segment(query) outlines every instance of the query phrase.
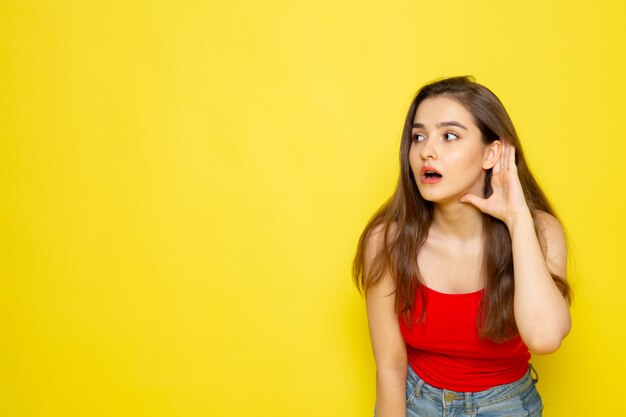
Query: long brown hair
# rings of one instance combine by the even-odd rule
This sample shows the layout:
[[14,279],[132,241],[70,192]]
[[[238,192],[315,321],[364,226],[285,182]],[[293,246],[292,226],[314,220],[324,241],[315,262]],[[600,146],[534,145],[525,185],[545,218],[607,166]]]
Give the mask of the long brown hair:
[[[409,326],[416,295],[420,293],[424,306],[420,318],[424,317],[426,299],[423,290],[416,256],[426,240],[433,218],[433,203],[424,199],[418,189],[409,164],[412,125],[417,108],[427,98],[443,96],[456,100],[473,116],[473,120],[481,132],[483,142],[488,144],[501,138],[515,147],[515,161],[527,204],[534,220],[538,211],[546,212],[556,217],[554,210],[529,169],[515,128],[501,101],[489,89],[478,83],[470,76],[444,78],[427,84],[418,91],[409,108],[403,130],[400,149],[400,174],[395,192],[376,212],[369,221],[359,240],[353,266],[353,277],[359,290],[365,293],[379,281],[385,272],[389,271],[396,284],[395,299],[395,309]],[[481,337],[499,342],[509,339],[517,334],[513,310],[514,287],[512,245],[508,228],[502,221],[483,213],[484,254],[482,266],[486,278],[484,295],[481,302],[479,317],[479,332]],[[384,237],[370,268],[364,272],[366,242],[374,230],[382,228]],[[571,290],[565,278],[552,274],[555,283],[567,300],[571,300]],[[490,197],[492,169],[486,172],[483,190],[484,198]],[[535,220],[535,229],[541,246],[545,253],[545,239]]]

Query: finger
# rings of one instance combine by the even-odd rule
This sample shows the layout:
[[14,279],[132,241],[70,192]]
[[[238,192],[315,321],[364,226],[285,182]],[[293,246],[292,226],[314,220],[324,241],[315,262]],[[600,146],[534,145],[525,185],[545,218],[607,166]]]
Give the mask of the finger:
[[515,147],[511,146],[511,148],[509,160],[509,165],[513,170],[516,169],[515,158]]
[[505,172],[509,170],[509,159],[510,149],[511,147],[507,141],[504,141],[504,151],[502,156],[503,164],[503,169]]
[[482,211],[485,212],[485,211],[487,200],[479,197],[473,194],[465,194],[458,200],[462,203],[469,203],[475,206]]
[[496,172],[494,169],[494,173],[497,172],[504,170],[505,163],[504,162],[506,154],[506,141],[502,140],[501,143],[501,151],[500,156],[498,162],[498,169]]
[[503,162],[504,153],[505,151],[504,142],[502,142],[502,146],[500,150],[500,154],[498,159],[492,170],[492,173],[495,174],[502,170],[503,165],[502,160]]

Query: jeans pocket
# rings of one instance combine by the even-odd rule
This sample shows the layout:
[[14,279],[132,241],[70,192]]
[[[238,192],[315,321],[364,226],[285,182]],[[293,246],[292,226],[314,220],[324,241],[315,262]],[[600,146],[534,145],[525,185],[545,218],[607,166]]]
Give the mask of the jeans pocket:
[[415,388],[412,382],[410,382],[407,378],[406,387],[406,405],[410,405],[412,403],[415,398]]
[[524,403],[524,405],[527,410],[530,417],[538,417],[542,415],[543,403],[541,397],[536,389],[534,385],[531,388],[521,395],[522,400]]

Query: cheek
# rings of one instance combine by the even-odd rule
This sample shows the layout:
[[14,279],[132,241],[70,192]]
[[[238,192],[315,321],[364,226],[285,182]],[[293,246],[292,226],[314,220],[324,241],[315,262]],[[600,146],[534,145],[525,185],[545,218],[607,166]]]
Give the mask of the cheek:
[[454,165],[456,169],[461,170],[465,170],[469,173],[475,171],[482,171],[483,162],[482,159],[482,154],[479,152],[467,152],[459,151],[450,155],[450,160],[454,161]]
[[410,166],[412,171],[415,173],[416,168],[417,169],[419,162],[419,151],[415,146],[411,146],[408,157]]

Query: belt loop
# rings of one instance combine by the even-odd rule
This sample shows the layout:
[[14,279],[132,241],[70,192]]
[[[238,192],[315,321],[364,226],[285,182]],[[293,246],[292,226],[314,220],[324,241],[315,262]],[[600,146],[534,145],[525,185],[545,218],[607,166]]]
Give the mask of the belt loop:
[[535,384],[538,382],[538,374],[533,365],[529,363],[529,368],[531,375],[531,377]]
[[423,386],[425,382],[420,378],[419,378],[414,390],[415,395],[417,399],[420,399],[421,397],[421,393]]
[[470,392],[465,392],[465,414],[470,415],[474,414],[473,413],[472,400],[472,393]]

